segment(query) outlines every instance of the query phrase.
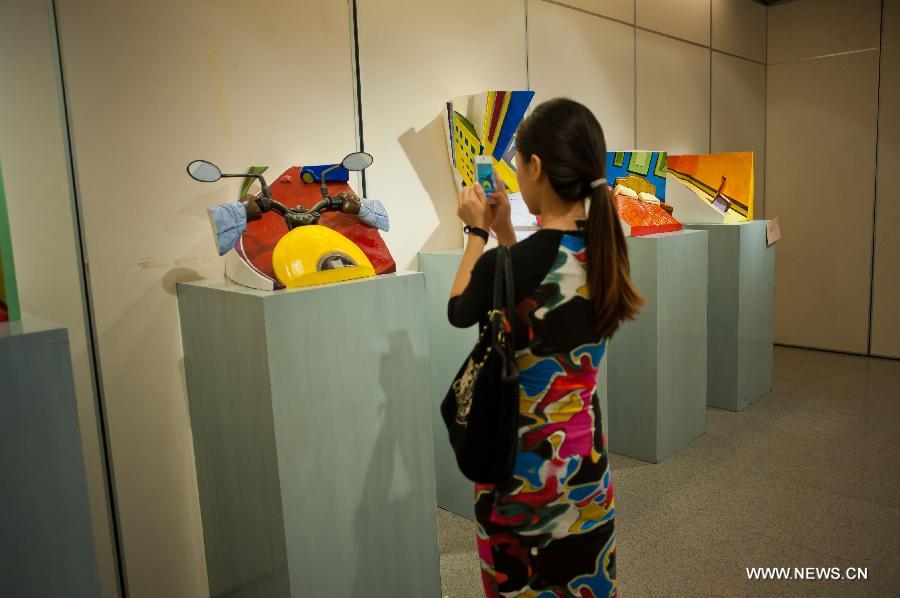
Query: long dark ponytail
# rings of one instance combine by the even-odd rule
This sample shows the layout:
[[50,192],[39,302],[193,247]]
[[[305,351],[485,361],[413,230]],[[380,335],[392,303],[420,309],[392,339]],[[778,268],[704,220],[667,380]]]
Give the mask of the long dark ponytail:
[[594,309],[594,327],[600,338],[610,338],[623,320],[635,318],[644,301],[632,284],[626,242],[608,185],[591,186],[592,182],[605,177],[606,161],[606,144],[601,126],[590,110],[581,104],[568,99],[558,98],[540,104],[521,124],[517,132],[516,147],[520,155],[527,160],[537,154],[541,159],[542,168],[552,187],[562,199],[572,202],[587,198],[591,200],[587,216],[588,284]]

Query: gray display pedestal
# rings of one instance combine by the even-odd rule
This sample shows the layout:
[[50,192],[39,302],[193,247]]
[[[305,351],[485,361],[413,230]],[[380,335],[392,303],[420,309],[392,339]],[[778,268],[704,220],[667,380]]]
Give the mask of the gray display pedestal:
[[647,302],[636,320],[625,322],[613,337],[608,349],[609,387],[609,450],[620,454],[658,463],[704,433],[707,386],[707,301],[708,255],[707,234],[700,230],[627,238],[632,280]]
[[428,359],[423,275],[404,273],[311,288],[276,292],[255,291],[221,279],[177,286],[210,592],[212,596],[246,597],[393,596],[439,596],[440,588]]
[[[448,323],[447,310],[450,290],[461,259],[461,250],[425,252],[419,253],[419,268],[426,276],[426,304],[431,362],[432,414],[434,425],[434,446],[437,483],[437,504],[442,508],[474,520],[474,484],[460,473],[440,414],[439,407],[452,381],[477,339],[477,325],[467,329],[454,328]],[[597,390],[600,399],[604,428],[607,424],[607,366],[604,358],[599,372]]]
[[709,315],[708,366],[709,376],[707,402],[709,406],[738,411],[771,390],[773,386],[773,317],[775,254],[775,246],[766,247],[766,220],[729,224],[699,224],[685,225],[692,229],[707,231],[709,236]]
[[100,588],[84,464],[67,330],[59,325],[24,314],[22,321],[0,324],[0,479],[0,596],[20,597],[37,596],[52,598],[99,597]]

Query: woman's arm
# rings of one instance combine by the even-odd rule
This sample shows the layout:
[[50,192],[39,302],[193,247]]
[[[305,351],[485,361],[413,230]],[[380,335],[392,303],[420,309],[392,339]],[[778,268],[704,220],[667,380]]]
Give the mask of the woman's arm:
[[483,253],[486,242],[480,237],[476,235],[472,235],[469,239],[462,257],[450,294],[451,298],[461,296],[470,283],[472,271],[476,263]]
[[[492,303],[493,262],[490,261],[490,251],[487,256],[483,255],[486,242],[480,236],[472,234],[469,239],[461,260],[450,294],[448,306],[448,319],[453,326],[465,328],[473,325],[486,315]],[[466,187],[460,192],[458,214],[466,225],[486,230],[491,221],[492,214],[481,187]]]
[[[484,195],[483,189],[479,186],[466,186],[460,192],[458,202],[458,216],[466,225],[487,230],[492,218],[491,210]],[[462,295],[470,281],[473,267],[483,253],[486,242],[476,235],[472,235],[469,239],[457,272],[450,294],[451,298]]]
[[[517,241],[511,219],[511,207],[506,187],[495,167],[494,178],[498,188],[487,198],[480,186],[465,187],[460,193],[459,198],[458,215],[467,225],[493,231],[501,245],[513,246]],[[462,294],[470,282],[472,269],[483,252],[486,242],[477,235],[469,238],[451,292],[451,298]]]

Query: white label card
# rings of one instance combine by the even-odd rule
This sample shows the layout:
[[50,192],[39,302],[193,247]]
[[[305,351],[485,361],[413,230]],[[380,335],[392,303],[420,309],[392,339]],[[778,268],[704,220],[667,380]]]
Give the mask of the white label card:
[[779,217],[775,217],[767,222],[767,246],[770,246],[776,243],[781,237],[781,233],[779,221]]

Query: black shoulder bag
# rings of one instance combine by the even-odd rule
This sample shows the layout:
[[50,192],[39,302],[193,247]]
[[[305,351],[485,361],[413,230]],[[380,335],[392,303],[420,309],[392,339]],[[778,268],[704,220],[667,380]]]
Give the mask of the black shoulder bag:
[[512,266],[508,246],[499,246],[496,251],[493,297],[493,308],[489,313],[489,324],[482,330],[478,341],[458,373],[441,404],[441,411],[460,470],[470,480],[480,483],[501,483],[511,478],[514,470],[518,439],[519,393],[519,372],[515,355],[515,342],[512,324],[515,305]]

